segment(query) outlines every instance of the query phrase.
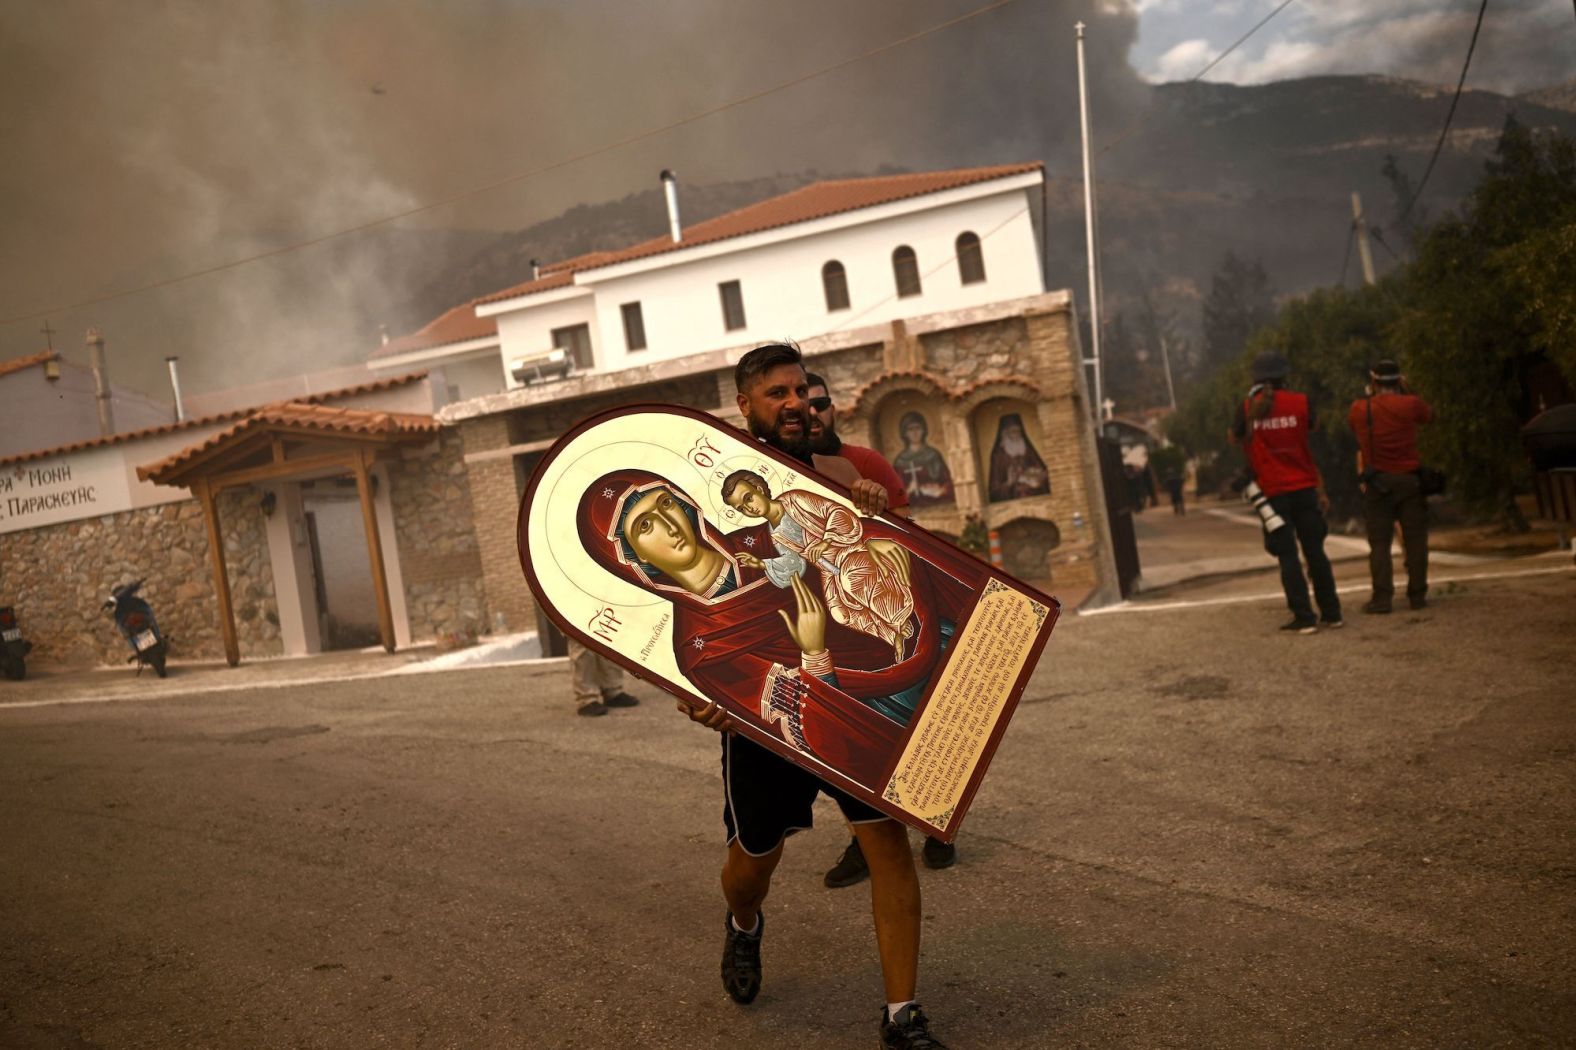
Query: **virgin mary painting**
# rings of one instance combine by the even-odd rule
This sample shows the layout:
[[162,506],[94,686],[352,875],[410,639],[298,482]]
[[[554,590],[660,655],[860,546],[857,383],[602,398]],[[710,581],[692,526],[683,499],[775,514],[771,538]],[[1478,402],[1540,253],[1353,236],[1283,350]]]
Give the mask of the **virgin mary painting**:
[[594,562],[608,573],[667,599],[673,604],[672,642],[678,669],[695,689],[742,719],[873,790],[897,755],[908,723],[942,661],[959,621],[990,574],[981,564],[962,554],[937,553],[929,561],[911,555],[899,530],[876,518],[864,519],[865,542],[873,554],[906,576],[915,603],[900,657],[887,642],[834,621],[815,585],[795,575],[786,589],[771,585],[764,572],[740,558],[773,550],[769,526],[759,525],[723,534],[705,519],[694,499],[667,480],[641,469],[607,472],[584,490],[577,512],[578,538]]

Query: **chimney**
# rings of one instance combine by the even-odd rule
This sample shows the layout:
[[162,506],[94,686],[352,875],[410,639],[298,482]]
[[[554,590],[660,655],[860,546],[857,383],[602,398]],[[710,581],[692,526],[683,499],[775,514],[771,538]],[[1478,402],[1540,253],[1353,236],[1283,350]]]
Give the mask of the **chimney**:
[[681,227],[677,193],[677,175],[670,169],[663,169],[660,176],[664,188],[670,231],[672,242],[676,244],[681,242]]
[[532,258],[529,264],[530,266],[531,280],[536,282],[540,277],[540,268],[538,259]]
[[87,330],[86,339],[95,386],[95,395],[101,436],[108,437],[115,433],[112,410],[111,395],[104,350],[105,341],[98,328],[92,327]]
[[387,324],[380,324],[378,327],[380,338],[380,345],[385,346],[389,344],[390,340]]
[[183,422],[186,417],[184,411],[177,366],[178,356],[168,356],[164,359],[167,363],[174,400],[175,414],[175,422]]

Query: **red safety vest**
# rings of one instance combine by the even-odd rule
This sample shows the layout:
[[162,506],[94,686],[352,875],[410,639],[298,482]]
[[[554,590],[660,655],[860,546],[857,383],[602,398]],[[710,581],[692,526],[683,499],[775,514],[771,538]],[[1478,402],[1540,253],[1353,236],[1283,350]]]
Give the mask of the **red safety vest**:
[[1244,412],[1248,427],[1245,446],[1250,466],[1258,483],[1265,494],[1272,497],[1317,486],[1319,478],[1309,445],[1310,420],[1307,395],[1277,389],[1270,409],[1262,418],[1254,419],[1251,403],[1244,402]]

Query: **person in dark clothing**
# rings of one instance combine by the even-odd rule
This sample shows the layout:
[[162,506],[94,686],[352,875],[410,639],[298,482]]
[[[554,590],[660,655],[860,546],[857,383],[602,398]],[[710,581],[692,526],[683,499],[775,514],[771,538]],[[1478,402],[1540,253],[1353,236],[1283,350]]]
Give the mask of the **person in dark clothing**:
[[[1280,629],[1301,634],[1314,634],[1320,625],[1335,629],[1344,625],[1332,567],[1323,547],[1328,528],[1324,516],[1329,506],[1323,480],[1313,460],[1308,438],[1317,421],[1308,396],[1285,389],[1290,364],[1282,354],[1269,350],[1256,356],[1252,366],[1253,387],[1237,411],[1230,436],[1244,448],[1252,474],[1283,524],[1273,529],[1264,523],[1264,546],[1279,561],[1283,589],[1293,618]],[[1320,614],[1316,619],[1308,591],[1310,577]],[[1298,546],[1307,562],[1308,579],[1304,575]]]
[[1184,496],[1184,480],[1180,473],[1173,468],[1167,471],[1163,483],[1169,495],[1174,515],[1185,515]]
[[1408,579],[1407,596],[1412,610],[1426,607],[1428,555],[1426,498],[1420,491],[1417,427],[1433,420],[1432,409],[1424,400],[1408,391],[1398,363],[1388,359],[1377,362],[1370,371],[1369,396],[1352,403],[1347,417],[1359,444],[1358,470],[1364,494],[1364,509],[1370,553],[1372,594],[1362,611],[1372,614],[1390,613],[1394,587],[1391,547],[1396,523],[1401,525]]

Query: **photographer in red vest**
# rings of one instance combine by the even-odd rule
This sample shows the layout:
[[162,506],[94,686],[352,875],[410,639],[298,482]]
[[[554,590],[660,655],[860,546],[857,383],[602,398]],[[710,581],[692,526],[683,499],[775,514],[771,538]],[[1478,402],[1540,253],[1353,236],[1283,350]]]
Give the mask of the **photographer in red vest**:
[[[1268,351],[1258,355],[1251,366],[1254,385],[1237,410],[1230,436],[1244,448],[1251,473],[1275,514],[1261,514],[1265,549],[1278,559],[1283,589],[1293,618],[1280,629],[1301,634],[1314,634],[1320,625],[1336,629],[1344,624],[1330,561],[1323,550],[1327,527],[1324,515],[1329,506],[1321,475],[1313,459],[1308,437],[1317,424],[1308,396],[1285,389],[1290,364],[1280,352]],[[1301,562],[1305,557],[1320,615],[1315,616]]]
[[1401,526],[1407,572],[1407,596],[1412,610],[1426,607],[1428,556],[1427,531],[1427,505],[1418,473],[1421,463],[1417,445],[1417,428],[1434,418],[1430,405],[1409,391],[1396,361],[1385,358],[1371,367],[1368,397],[1353,402],[1347,418],[1359,444],[1358,470],[1363,489],[1373,595],[1362,611],[1372,614],[1390,613],[1394,587],[1391,547],[1397,522]]

